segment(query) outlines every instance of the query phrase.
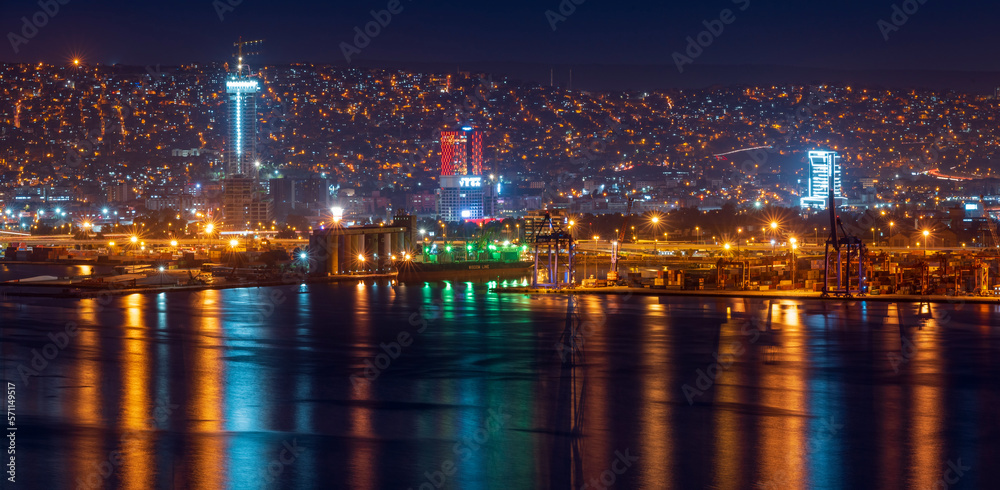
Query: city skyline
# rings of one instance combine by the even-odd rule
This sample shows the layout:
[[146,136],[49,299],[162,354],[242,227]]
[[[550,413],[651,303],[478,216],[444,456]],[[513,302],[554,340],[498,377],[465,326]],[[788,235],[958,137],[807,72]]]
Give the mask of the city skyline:
[[[737,205],[784,203],[792,206],[808,187],[809,171],[805,152],[826,148],[841,154],[853,206],[885,204],[922,188],[892,183],[924,179],[936,189],[934,197],[993,195],[993,191],[962,192],[962,178],[996,176],[992,155],[1000,149],[1000,139],[987,114],[1000,110],[995,98],[954,93],[838,86],[725,87],[698,91],[591,93],[472,73],[431,74],[385,70],[368,71],[307,65],[253,68],[253,84],[262,83],[252,111],[232,102],[225,86],[231,77],[223,64],[184,67],[174,71],[144,72],[73,63],[69,65],[3,65],[9,85],[2,95],[9,103],[2,135],[9,147],[1,162],[8,168],[6,184],[20,188],[6,199],[14,202],[62,184],[61,176],[79,182],[78,192],[95,185],[109,187],[107,199],[91,194],[83,200],[98,208],[108,203],[211,191],[211,183],[221,177],[234,152],[218,157],[244,134],[233,128],[258,125],[261,137],[243,142],[247,154],[240,159],[240,173],[251,169],[256,179],[327,179],[334,198],[341,188],[357,197],[377,191],[397,209],[416,210],[437,187],[444,153],[440,133],[471,122],[484,129],[480,161],[512,192],[499,208],[502,214],[599,194],[641,191],[647,196],[638,205],[715,206],[734,199]],[[67,114],[80,125],[50,126],[50,118]],[[904,103],[904,98],[922,102],[917,111]],[[521,202],[524,195],[542,197],[537,203]],[[857,201],[869,188],[876,193],[865,201]],[[339,203],[350,213],[359,212],[347,202]],[[114,189],[128,184],[128,195]],[[247,113],[234,121],[233,110]]]
[[480,4],[389,0],[280,3],[255,0],[181,0],[170,2],[23,0],[3,7],[0,54],[0,362],[4,488],[323,488],[436,490],[442,488],[721,488],[994,488],[1000,476],[997,406],[1000,374],[1000,58],[992,56],[1000,4],[984,6],[917,0],[764,3],[753,0],[612,3],[580,0]]

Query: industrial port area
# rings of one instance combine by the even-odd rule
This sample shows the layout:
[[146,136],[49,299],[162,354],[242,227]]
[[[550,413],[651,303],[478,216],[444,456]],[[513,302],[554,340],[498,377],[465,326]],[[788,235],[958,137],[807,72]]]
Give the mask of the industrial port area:
[[[535,234],[532,282],[530,287],[515,286],[501,290],[513,292],[640,292],[660,290],[662,295],[685,290],[703,295],[712,292],[735,296],[845,298],[878,297],[890,299],[937,298],[973,297],[988,301],[1000,301],[1000,283],[997,272],[1000,255],[1000,242],[992,222],[989,228],[994,245],[986,247],[928,247],[932,232],[923,230],[923,248],[876,246],[880,242],[866,244],[862,238],[849,232],[836,211],[833,178],[831,174],[826,213],[829,217],[829,236],[823,243],[817,238],[813,244],[782,232],[777,221],[763,224],[773,232],[771,242],[730,242],[668,243],[660,244],[629,240],[631,199],[617,234],[606,249],[598,239],[577,241],[572,233],[573,221],[548,215]],[[589,264],[593,264],[594,275],[586,273]]]
[[[531,231],[513,241],[484,232],[476,238],[431,240],[412,217],[401,215],[388,224],[332,227],[312,231],[308,238],[280,239],[249,235],[213,236],[182,240],[144,240],[135,235],[107,236],[101,240],[67,236],[31,237],[3,244],[2,268],[23,265],[78,266],[79,274],[34,276],[0,283],[0,292],[8,296],[82,296],[245,287],[257,287],[296,283],[372,280],[414,280],[493,281],[498,292],[568,292],[577,293],[708,294],[779,297],[958,297],[1000,301],[997,249],[990,247],[926,247],[917,248],[868,245],[837,225],[839,218],[831,212],[832,227],[842,230],[823,240],[800,239],[777,233],[777,240],[739,243],[687,240],[663,241],[632,239],[625,232],[608,240],[576,238],[568,215],[547,215],[531,222]],[[620,230],[628,229],[632,214],[625,212]]]

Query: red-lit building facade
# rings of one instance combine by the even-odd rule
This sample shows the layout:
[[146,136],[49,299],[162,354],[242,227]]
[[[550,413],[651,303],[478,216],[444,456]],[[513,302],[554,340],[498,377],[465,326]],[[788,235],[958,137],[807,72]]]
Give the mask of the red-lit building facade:
[[438,215],[446,221],[476,220],[486,218],[493,214],[495,196],[490,184],[483,179],[483,133],[471,127],[464,127],[460,130],[441,131],[441,152],[442,164],[437,203]]

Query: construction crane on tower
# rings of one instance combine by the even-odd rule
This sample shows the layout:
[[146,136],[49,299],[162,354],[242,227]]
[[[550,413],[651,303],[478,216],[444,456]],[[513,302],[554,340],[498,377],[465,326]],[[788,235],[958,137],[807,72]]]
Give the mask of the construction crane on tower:
[[253,51],[245,50],[245,48],[259,45],[263,43],[265,39],[261,39],[249,41],[244,41],[241,36],[238,41],[233,46],[237,48],[237,52],[233,54],[237,61],[237,67],[235,74],[238,76],[242,75],[243,68],[247,66],[247,75],[249,75],[249,66],[244,61],[244,57],[255,56],[261,54],[257,51]]

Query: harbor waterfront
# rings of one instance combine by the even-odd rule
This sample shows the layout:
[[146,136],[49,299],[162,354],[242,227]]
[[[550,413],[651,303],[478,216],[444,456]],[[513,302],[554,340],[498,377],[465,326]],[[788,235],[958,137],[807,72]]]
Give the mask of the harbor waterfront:
[[525,294],[498,294],[497,283],[360,281],[349,284],[310,284],[82,299],[7,298],[0,309],[4,378],[18,386],[18,478],[42,487],[235,488],[575,488],[612,481],[616,488],[722,488],[733,481],[764,488],[931,488],[945,477],[958,483],[948,488],[987,488],[1000,477],[1000,422],[994,414],[1000,395],[995,386],[1000,350],[999,305],[688,296]]
[[1000,2],[798,2],[648,2],[640,7],[584,0],[537,2],[156,2],[31,0],[5,8],[10,49],[0,57],[0,379],[4,409],[1,489],[688,490],[998,489],[1000,478],[1000,63],[990,54]]

